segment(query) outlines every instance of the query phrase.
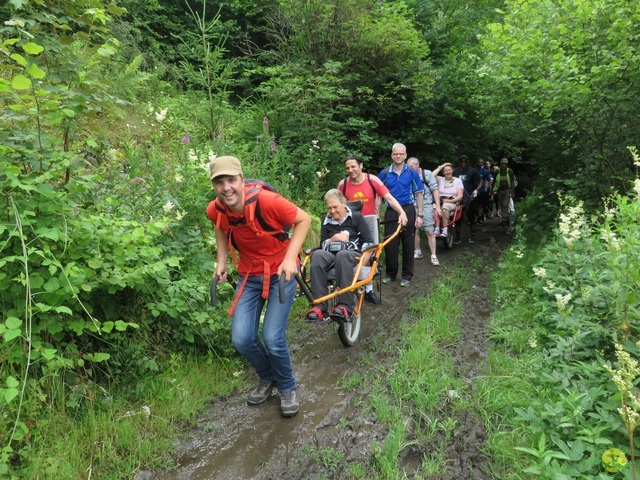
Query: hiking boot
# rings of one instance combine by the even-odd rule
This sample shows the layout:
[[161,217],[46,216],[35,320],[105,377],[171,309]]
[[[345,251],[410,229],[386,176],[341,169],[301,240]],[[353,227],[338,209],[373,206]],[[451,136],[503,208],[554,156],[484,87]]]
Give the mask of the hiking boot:
[[296,388],[291,390],[285,391],[280,392],[281,400],[280,406],[281,410],[281,415],[284,417],[293,417],[298,413],[299,409],[299,401]]
[[423,258],[423,254],[421,250],[415,250],[414,253],[414,259],[421,259]]
[[452,242],[456,245],[460,244],[461,242],[461,241],[460,237],[455,237],[454,242]]
[[369,291],[365,292],[365,299],[366,301],[377,305],[381,304],[381,300],[374,290]]
[[472,235],[469,239],[469,243],[471,244],[475,244],[476,242],[476,240],[475,235]]
[[396,280],[389,276],[387,276],[383,278],[382,283],[384,284],[388,284]]
[[410,281],[409,279],[405,279],[403,278],[400,283],[400,286],[403,287],[408,287],[410,285]]
[[247,405],[259,405],[263,403],[268,399],[276,385],[276,381],[267,381],[261,380],[258,386],[255,390],[251,392],[247,398]]

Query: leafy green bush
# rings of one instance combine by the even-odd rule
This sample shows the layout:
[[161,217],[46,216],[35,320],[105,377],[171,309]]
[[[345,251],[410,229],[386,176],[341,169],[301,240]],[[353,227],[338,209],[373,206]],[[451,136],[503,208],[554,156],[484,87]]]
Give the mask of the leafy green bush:
[[[581,202],[566,196],[560,200],[559,221],[551,239],[536,253],[532,267],[528,267],[531,256],[526,254],[526,246],[535,242],[521,237],[521,244],[513,247],[512,262],[506,261],[496,279],[500,301],[507,310],[504,319],[493,322],[494,339],[510,346],[519,357],[536,356],[536,371],[522,373],[535,388],[537,395],[529,395],[525,405],[515,408],[516,416],[507,420],[513,427],[524,431],[529,442],[517,448],[532,461],[525,471],[543,477],[594,475],[600,468],[602,454],[612,446],[630,454],[625,425],[617,413],[621,397],[609,373],[617,357],[614,345],[637,358],[640,350],[636,345],[640,324],[639,302],[640,276],[637,266],[640,261],[640,179],[636,179],[632,197],[616,196],[607,201],[601,214],[588,217]],[[532,268],[534,274],[527,285],[505,282],[514,269]],[[536,234],[526,217],[521,233]],[[632,149],[636,164],[640,166],[640,160]],[[526,302],[526,313],[520,306]]]

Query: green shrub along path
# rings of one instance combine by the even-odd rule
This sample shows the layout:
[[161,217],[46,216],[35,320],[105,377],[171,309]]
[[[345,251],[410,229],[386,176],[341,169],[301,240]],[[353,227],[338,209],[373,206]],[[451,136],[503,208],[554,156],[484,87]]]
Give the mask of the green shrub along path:
[[[123,0],[10,0],[0,3],[0,199],[4,208],[0,217],[0,478],[122,478],[171,467],[175,460],[172,438],[197,424],[202,409],[221,398],[234,399],[251,385],[230,342],[230,321],[224,309],[209,307],[209,287],[217,245],[204,209],[213,196],[206,165],[219,154],[241,157],[248,177],[266,180],[312,215],[315,222],[306,247],[316,246],[325,192],[344,177],[343,157],[358,154],[371,174],[390,163],[390,146],[399,141],[429,169],[464,154],[496,163],[506,156],[518,177],[516,238],[504,259],[489,241],[472,249],[488,248],[491,265],[466,257],[464,269],[477,266],[491,283],[489,331],[453,326],[454,312],[412,345],[400,312],[418,323],[418,311],[431,311],[425,322],[437,321],[438,284],[414,298],[408,291],[398,302],[393,328],[370,332],[353,364],[331,347],[333,365],[350,365],[357,373],[329,383],[333,392],[346,391],[345,404],[371,417],[368,422],[335,426],[370,441],[361,458],[309,443],[303,454],[314,459],[309,468],[320,475],[393,478],[405,471],[425,476],[469,471],[498,478],[634,477],[638,402],[638,182],[637,133],[640,129],[640,52],[637,48],[640,9],[628,0],[487,1],[438,3],[413,0],[274,0],[219,3]],[[472,274],[451,272],[444,285],[474,297]],[[468,450],[457,438],[463,424],[483,424]],[[489,354],[464,347],[467,334],[491,339]],[[408,380],[439,385],[424,400]],[[375,387],[360,404],[351,402],[361,383]],[[228,285],[219,287],[219,302],[224,306],[234,293]],[[295,339],[301,352],[308,332],[300,330]],[[384,373],[397,366],[398,374],[384,382]],[[441,361],[431,368],[430,348]]]

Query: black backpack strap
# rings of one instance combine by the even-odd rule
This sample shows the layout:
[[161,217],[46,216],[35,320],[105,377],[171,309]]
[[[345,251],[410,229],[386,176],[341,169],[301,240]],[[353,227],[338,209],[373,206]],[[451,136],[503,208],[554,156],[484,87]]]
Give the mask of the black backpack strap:
[[371,177],[369,173],[366,173],[368,181],[373,193],[374,193],[374,200],[378,195],[375,188],[373,183],[371,179]]
[[266,233],[267,233],[281,241],[289,240],[288,230],[289,231],[291,227],[290,225],[284,225],[283,230],[285,230],[281,232],[279,228],[275,228],[267,223],[264,219],[261,213],[260,206],[260,202],[256,201],[255,212],[255,221],[259,224],[261,229]]

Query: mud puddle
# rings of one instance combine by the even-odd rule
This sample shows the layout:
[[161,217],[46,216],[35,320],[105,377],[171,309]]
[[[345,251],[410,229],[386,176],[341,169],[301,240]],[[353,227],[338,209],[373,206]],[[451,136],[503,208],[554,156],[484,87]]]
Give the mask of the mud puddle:
[[[449,251],[438,241],[438,257],[442,265],[436,268],[430,264],[426,239],[422,239],[424,258],[415,262],[415,276],[409,289],[401,288],[398,282],[383,286],[383,305],[367,304],[363,313],[363,325],[358,344],[350,349],[342,346],[332,324],[312,325],[293,318],[289,327],[290,348],[301,401],[300,412],[292,420],[280,417],[278,397],[274,396],[264,405],[253,407],[246,406],[246,392],[239,392],[228,399],[216,401],[198,417],[198,428],[185,434],[177,446],[176,470],[154,473],[144,472],[136,478],[211,480],[343,478],[347,476],[319,465],[308,454],[308,447],[327,447],[343,452],[345,463],[370,461],[371,441],[383,442],[386,432],[384,426],[376,424],[365,411],[366,386],[346,393],[339,385],[345,371],[365,371],[391,359],[384,343],[393,341],[400,321],[409,311],[409,298],[427,294],[433,280],[447,273],[448,268],[461,261],[480,260],[481,267],[475,276],[471,293],[463,299],[465,315],[462,321],[460,341],[452,350],[456,374],[472,387],[475,377],[483,372],[488,352],[486,320],[492,311],[488,298],[488,276],[501,252],[511,238],[503,227],[498,227],[499,219],[492,219],[489,223],[477,227],[477,244],[468,244],[468,226],[463,227],[462,242]],[[482,419],[472,412],[458,412],[454,429],[443,453],[447,459],[447,472],[437,478],[464,479],[492,478],[484,471],[488,461],[480,452],[486,435]],[[419,466],[422,452],[407,448],[400,463],[407,472]]]

